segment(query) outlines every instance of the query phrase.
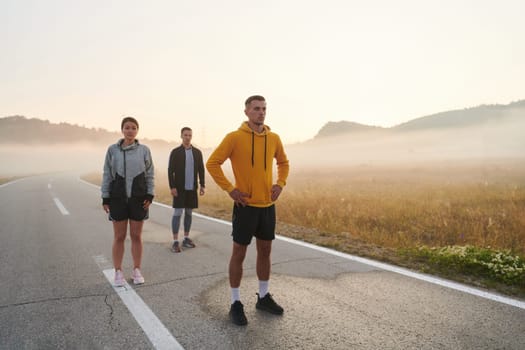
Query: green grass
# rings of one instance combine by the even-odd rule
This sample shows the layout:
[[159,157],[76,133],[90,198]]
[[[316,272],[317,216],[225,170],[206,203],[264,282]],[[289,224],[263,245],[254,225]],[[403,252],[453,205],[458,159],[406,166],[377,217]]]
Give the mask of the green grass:
[[521,256],[513,254],[508,250],[502,251],[489,248],[476,247],[475,246],[457,246],[431,247],[423,246],[416,249],[407,249],[403,252],[412,258],[416,258],[426,262],[442,273],[469,275],[476,276],[502,283],[509,286],[513,286],[525,288],[525,259]]

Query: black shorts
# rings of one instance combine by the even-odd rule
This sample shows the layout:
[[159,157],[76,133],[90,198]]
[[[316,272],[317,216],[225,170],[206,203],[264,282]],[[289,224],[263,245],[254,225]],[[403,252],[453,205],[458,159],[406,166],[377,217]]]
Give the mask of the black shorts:
[[173,208],[198,208],[198,200],[197,191],[195,190],[186,190],[180,192],[177,197],[173,197]]
[[262,240],[275,240],[275,235],[276,218],[275,211],[275,205],[271,205],[270,207],[262,207],[264,208],[248,206],[243,207],[234,205],[232,219],[232,233],[233,241],[242,245],[249,245],[253,236]]
[[114,221],[120,221],[130,219],[136,221],[142,221],[148,219],[149,215],[148,210],[143,208],[144,198],[138,197],[132,197],[130,198],[111,198],[110,207],[109,220]]

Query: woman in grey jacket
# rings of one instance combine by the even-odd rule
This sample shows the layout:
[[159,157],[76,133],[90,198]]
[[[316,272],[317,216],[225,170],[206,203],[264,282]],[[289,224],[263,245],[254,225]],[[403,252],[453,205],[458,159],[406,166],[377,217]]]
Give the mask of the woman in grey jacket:
[[122,269],[122,264],[124,252],[124,242],[126,237],[128,222],[130,227],[131,249],[134,266],[132,273],[133,284],[144,284],[144,279],[140,271],[143,247],[141,238],[143,223],[148,217],[148,209],[154,197],[154,168],[150,151],[148,147],[139,143],[136,137],[139,127],[137,120],[131,117],[125,117],[121,123],[121,128],[124,138],[119,140],[116,144],[110,145],[106,153],[101,191],[104,211],[109,214],[109,219],[113,222],[114,236],[112,251],[113,262],[115,270],[115,286],[123,286],[125,281]]

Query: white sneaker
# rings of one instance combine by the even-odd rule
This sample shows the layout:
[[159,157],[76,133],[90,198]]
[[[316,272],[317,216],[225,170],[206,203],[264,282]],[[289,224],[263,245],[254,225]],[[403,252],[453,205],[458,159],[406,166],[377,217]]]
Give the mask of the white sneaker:
[[139,269],[137,268],[135,268],[132,273],[132,275],[133,283],[136,285],[145,283],[144,282],[144,278],[141,273]]
[[115,273],[114,281],[114,285],[118,287],[121,287],[125,285],[125,281],[123,273],[121,270],[116,270]]

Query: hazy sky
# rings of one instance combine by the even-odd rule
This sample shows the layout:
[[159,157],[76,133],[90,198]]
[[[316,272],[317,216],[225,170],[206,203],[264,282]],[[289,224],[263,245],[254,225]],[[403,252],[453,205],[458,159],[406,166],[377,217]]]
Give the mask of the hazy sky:
[[227,132],[237,128],[244,119],[243,102],[248,95],[263,94],[268,102],[267,124],[280,134],[285,144],[311,139],[327,121],[349,120],[371,125],[390,126],[422,116],[447,110],[496,103],[506,104],[525,97],[525,2],[521,0],[446,0],[432,1],[410,0],[309,0],[228,0],[148,1],[0,0],[0,116],[21,115],[119,131],[121,118],[126,115],[136,116],[141,124],[140,136],[178,141],[181,126],[194,128],[194,142],[204,146],[215,146]]

